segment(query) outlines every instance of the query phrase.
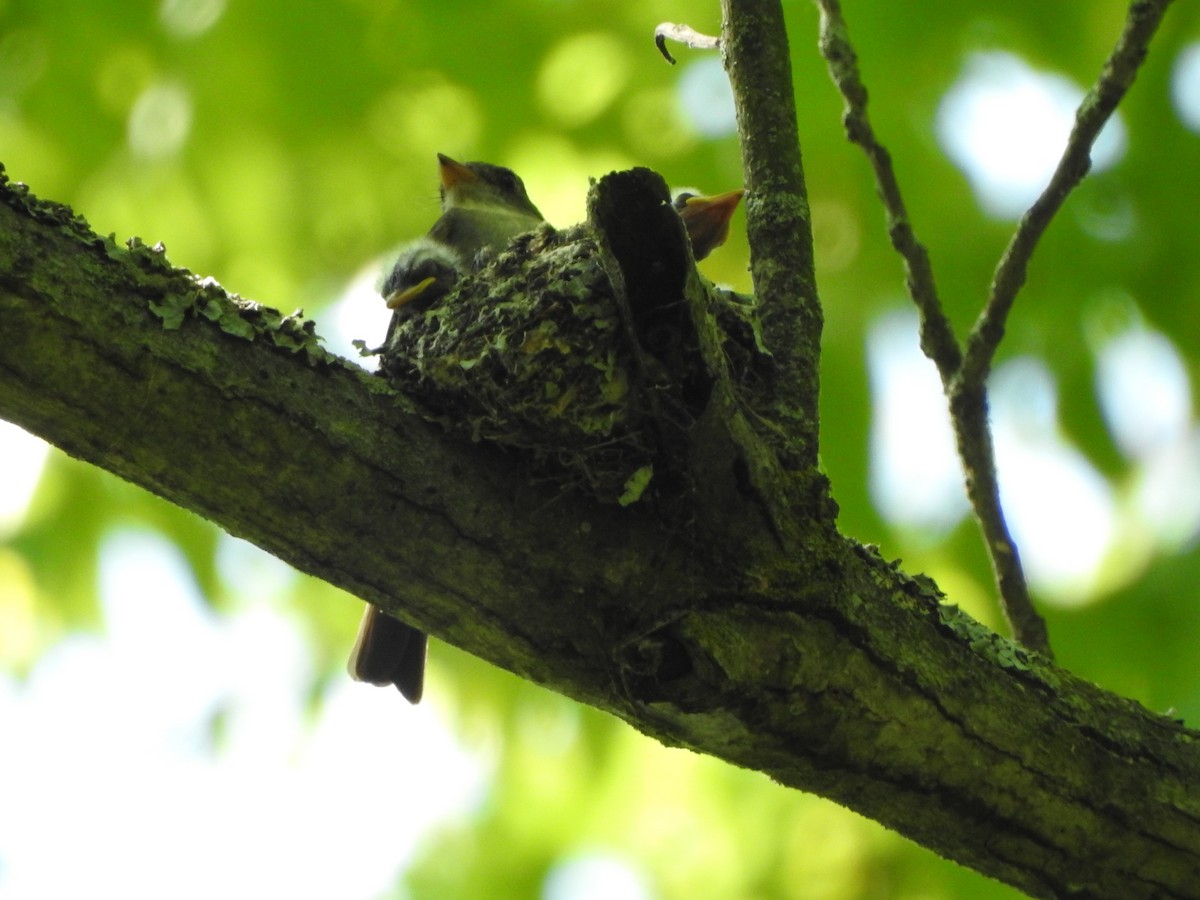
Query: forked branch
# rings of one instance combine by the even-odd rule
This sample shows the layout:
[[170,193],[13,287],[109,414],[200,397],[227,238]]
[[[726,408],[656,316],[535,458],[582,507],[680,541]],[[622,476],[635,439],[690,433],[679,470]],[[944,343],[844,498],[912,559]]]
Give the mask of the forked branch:
[[908,290],[921,315],[921,348],[937,367],[949,402],[968,495],[992,560],[1002,605],[1016,640],[1049,655],[1050,649],[1044,622],[1031,603],[1018,551],[1005,522],[999,496],[993,444],[988,421],[986,381],[1010,311],[1040,237],[1069,194],[1089,170],[1092,144],[1131,84],[1148,51],[1148,45],[1172,0],[1133,0],[1123,30],[1098,79],[1081,104],[1067,146],[1048,186],[1022,219],[996,270],[988,301],[962,349],[939,300],[927,252],[913,232],[888,152],[876,138],[867,114],[867,92],[861,79],[839,0],[816,0],[821,13],[821,51],[846,102],[845,125],[849,139],[862,147],[872,165],[893,245],[906,263]]
[[1129,9],[1124,27],[1097,80],[1080,104],[1066,148],[1048,185],[1022,218],[997,267],[986,306],[967,339],[965,358],[960,376],[964,381],[982,383],[988,375],[995,352],[1004,334],[1006,320],[1017,293],[1024,284],[1028,265],[1039,240],[1069,194],[1090,170],[1091,149],[1100,132],[1132,84],[1147,54],[1149,43],[1173,0],[1134,0]]

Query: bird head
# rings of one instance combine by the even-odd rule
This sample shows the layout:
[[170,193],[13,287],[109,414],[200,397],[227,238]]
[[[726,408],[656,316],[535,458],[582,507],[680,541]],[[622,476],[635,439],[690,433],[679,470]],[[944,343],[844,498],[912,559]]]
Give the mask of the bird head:
[[483,162],[461,163],[439,152],[442,206],[445,211],[454,208],[492,208],[499,207],[540,220],[544,218],[529,198],[522,180],[511,169]]
[[681,192],[674,199],[673,206],[682,218],[687,230],[695,259],[699,261],[725,242],[728,236],[730,220],[744,193],[741,189],[713,196],[702,196],[687,192]]

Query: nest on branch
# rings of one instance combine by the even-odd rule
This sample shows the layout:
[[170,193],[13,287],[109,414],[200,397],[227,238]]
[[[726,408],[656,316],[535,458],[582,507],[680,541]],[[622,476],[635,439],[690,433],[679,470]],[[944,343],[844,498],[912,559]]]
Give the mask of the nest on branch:
[[[588,491],[602,501],[629,504],[641,499],[648,486],[678,485],[686,475],[688,432],[707,404],[716,366],[728,368],[740,381],[750,377],[768,357],[759,342],[751,302],[703,283],[694,268],[685,233],[660,176],[645,169],[608,175],[591,189],[588,222],[559,232],[549,226],[522,236],[425,312],[397,319],[382,356],[382,372],[446,426],[474,439],[525,450],[543,473]],[[707,358],[700,332],[708,321],[719,330],[720,359]]]

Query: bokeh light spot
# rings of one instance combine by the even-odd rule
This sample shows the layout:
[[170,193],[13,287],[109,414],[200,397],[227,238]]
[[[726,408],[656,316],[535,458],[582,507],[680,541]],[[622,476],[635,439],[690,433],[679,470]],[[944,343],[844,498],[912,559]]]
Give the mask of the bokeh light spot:
[[737,125],[732,90],[719,58],[705,58],[697,61],[684,70],[678,82],[679,100],[688,119],[701,134],[707,137],[720,137],[735,133]]
[[1193,43],[1182,49],[1176,58],[1171,79],[1171,97],[1177,113],[1184,125],[1193,131],[1200,132],[1200,43]]
[[610,854],[595,852],[590,852],[571,857],[555,865],[548,874],[543,885],[542,900],[611,900],[616,897],[625,900],[650,900],[655,896],[649,889],[642,875],[629,863]]
[[1075,218],[1085,233],[1099,241],[1113,243],[1129,238],[1134,234],[1140,223],[1138,212],[1130,196],[1124,192],[1096,190],[1101,185],[1093,184],[1093,190],[1085,197],[1078,197],[1073,208]]
[[199,36],[211,28],[219,20],[225,9],[225,0],[163,0],[159,10],[160,19],[165,30],[172,35],[183,38],[191,38]]
[[417,75],[382,95],[369,113],[369,126],[378,143],[394,155],[407,159],[411,157],[428,158],[431,172],[435,174],[434,155],[440,151],[453,156],[467,156],[477,144],[484,122],[482,107],[474,91],[449,81],[436,72],[424,72]]
[[875,322],[867,337],[867,358],[872,394],[871,455],[870,483],[872,498],[883,517],[896,524],[940,534],[952,528],[967,511],[960,468],[946,404],[935,366],[919,351],[917,315],[906,309],[887,313]]
[[20,526],[41,476],[48,453],[48,446],[46,442],[16,425],[0,420],[0,459],[3,459],[4,477],[0,479],[0,537],[10,535]]
[[38,650],[38,621],[36,613],[37,592],[34,573],[27,560],[11,549],[0,546],[0,668],[9,669],[27,665],[33,661]]
[[567,126],[578,126],[590,122],[606,110],[625,88],[629,73],[629,53],[623,42],[612,34],[596,32],[570,36],[561,42],[548,53],[537,76],[536,91],[539,102],[545,111]]
[[1068,444],[1061,435],[1057,419],[1057,392],[1054,379],[1044,363],[1031,357],[1007,361],[995,371],[989,383],[997,469],[1006,521],[1019,549],[1029,583],[1059,605],[1076,605],[1094,598],[1100,567],[1114,544],[1117,522],[1112,489],[1081,452]]
[[383,344],[392,313],[386,306],[379,291],[382,280],[397,255],[393,252],[384,259],[374,260],[355,273],[336,301],[321,317],[322,332],[327,350],[372,371],[378,367],[378,357],[362,357],[352,342],[362,340],[368,348],[376,348]]
[[[1084,91],[1064,76],[1036,71],[1017,56],[1002,52],[984,52],[970,56],[962,75],[944,96],[937,113],[937,133],[943,149],[968,178],[984,211],[997,218],[1018,218],[1046,186],[1062,154]],[[1125,129],[1118,115],[1111,118],[1092,148],[1093,172],[1111,167],[1123,156],[1126,142]]]
[[[192,867],[185,896],[284,895],[291,897],[378,897],[395,887],[399,871],[411,861],[419,839],[440,821],[465,815],[481,802],[485,774],[480,762],[459,745],[432,705],[400,709],[394,694],[336,680],[316,710],[306,709],[303,686],[312,684],[312,656],[293,623],[256,598],[245,612],[218,617],[205,605],[182,554],[162,537],[140,529],[118,529],[105,538],[100,553],[100,588],[105,615],[104,634],[69,637],[44,654],[20,686],[0,675],[0,718],[6,725],[0,748],[0,794],[5,800],[0,836],[5,856],[0,882],[2,896],[87,896],[99,884],[119,884],[122,897],[179,896],[178,873]],[[389,761],[389,776],[381,780],[378,766],[356,765],[367,746]],[[370,797],[371,803],[355,804],[354,828],[344,825],[348,797]],[[78,865],[61,866],[61,846],[78,848]],[[362,857],[352,866],[329,867],[324,860]],[[194,866],[198,846],[212,865]],[[139,863],[129,866],[130,846],[139,848]],[[227,721],[214,740],[214,716]],[[112,828],[113,810],[121,811],[121,828]],[[71,815],[63,816],[63,797],[70,797]]]
[[632,95],[626,104],[622,117],[625,135],[638,153],[653,157],[674,157],[686,152],[696,144],[696,134],[682,116],[671,88],[657,88],[638,91]]
[[145,159],[163,159],[174,155],[181,150],[189,135],[192,119],[192,106],[189,94],[183,87],[174,83],[162,82],[149,86],[135,101],[127,122],[127,136],[130,147],[134,154]]
[[821,197],[810,200],[816,259],[819,272],[830,274],[846,270],[854,263],[858,256],[862,240],[862,229],[854,207],[841,200],[830,197]]
[[1200,534],[1200,433],[1195,426],[1190,378],[1182,354],[1166,336],[1150,328],[1133,298],[1116,291],[1099,299],[1087,313],[1087,332],[1096,363],[1096,395],[1113,441],[1132,464],[1131,511],[1122,548],[1127,577],[1148,563],[1154,552],[1178,552]]
[[1178,552],[1194,542],[1200,533],[1200,433],[1194,429],[1177,441],[1163,446],[1144,462],[1134,487],[1134,502],[1140,530],[1153,536],[1158,549],[1167,552]]
[[1119,448],[1130,458],[1144,458],[1185,438],[1190,426],[1192,402],[1186,369],[1174,345],[1162,334],[1143,327],[1134,327],[1106,342],[1097,353],[1096,388],[1105,419]]
[[582,221],[585,217],[589,178],[597,174],[628,168],[638,163],[612,145],[578,143],[551,131],[530,131],[517,137],[501,161],[522,175],[531,198],[549,222],[560,227]]

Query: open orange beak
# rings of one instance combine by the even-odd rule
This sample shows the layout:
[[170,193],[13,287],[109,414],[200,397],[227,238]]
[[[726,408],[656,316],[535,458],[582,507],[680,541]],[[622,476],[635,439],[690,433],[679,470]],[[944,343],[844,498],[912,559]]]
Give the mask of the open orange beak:
[[726,241],[732,216],[744,194],[744,190],[740,189],[713,196],[694,196],[686,199],[680,213],[687,229],[695,260],[701,260]]
[[440,177],[443,189],[449,192],[455,185],[477,181],[479,176],[463,163],[460,163],[439,152],[438,157],[440,169]]

